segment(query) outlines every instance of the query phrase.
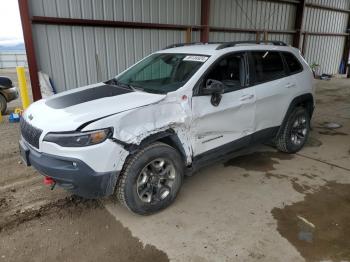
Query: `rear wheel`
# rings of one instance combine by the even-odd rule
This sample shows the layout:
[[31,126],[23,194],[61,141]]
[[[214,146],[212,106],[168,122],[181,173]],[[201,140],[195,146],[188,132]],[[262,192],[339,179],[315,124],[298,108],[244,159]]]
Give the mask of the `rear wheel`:
[[183,163],[180,155],[175,149],[163,143],[157,142],[146,147],[136,154],[129,157],[124,167],[119,180],[116,192],[118,200],[130,210],[138,214],[144,215],[153,213],[165,208],[171,204],[175,199],[180,189],[183,178]]
[[293,153],[297,152],[302,149],[308,137],[310,129],[310,117],[309,113],[305,108],[301,107],[296,107],[289,116],[287,122],[277,138],[275,143],[278,150],[289,153]]
[[6,111],[7,107],[7,102],[5,98],[1,93],[0,96],[0,111],[2,115],[4,115]]

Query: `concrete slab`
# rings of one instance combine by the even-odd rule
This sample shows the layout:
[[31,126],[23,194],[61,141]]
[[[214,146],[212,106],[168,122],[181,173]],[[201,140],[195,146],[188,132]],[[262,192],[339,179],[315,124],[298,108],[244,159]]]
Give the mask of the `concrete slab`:
[[[305,196],[320,191],[329,181],[350,184],[350,129],[349,80],[334,79],[330,81],[317,81],[318,105],[312,122],[313,130],[308,144],[299,154],[287,155],[279,153],[269,147],[261,146],[254,149],[258,153],[253,153],[228,162],[203,169],[194,176],[186,179],[179,196],[173,205],[159,214],[143,217],[132,214],[117,203],[111,200],[104,202],[107,210],[145,244],[150,244],[165,252],[172,261],[282,261],[303,261],[308,258],[302,250],[303,246],[296,246],[278,232],[277,228],[279,223],[274,217],[271,211],[293,205],[293,203],[302,202]],[[343,126],[336,130],[328,130],[322,125],[326,122],[338,122]],[[293,219],[298,215],[293,213]]]

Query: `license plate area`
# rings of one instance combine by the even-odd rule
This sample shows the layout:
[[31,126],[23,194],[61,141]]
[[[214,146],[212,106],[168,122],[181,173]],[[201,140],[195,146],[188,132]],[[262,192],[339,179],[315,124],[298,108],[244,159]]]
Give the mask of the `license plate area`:
[[21,141],[20,140],[19,145],[20,155],[23,163],[27,166],[30,166],[29,155],[30,152],[27,146]]

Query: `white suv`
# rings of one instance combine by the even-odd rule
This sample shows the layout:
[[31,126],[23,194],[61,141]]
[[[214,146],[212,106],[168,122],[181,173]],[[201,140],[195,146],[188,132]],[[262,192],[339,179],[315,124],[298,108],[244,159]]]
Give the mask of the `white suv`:
[[184,175],[193,172],[210,161],[220,159],[247,146],[263,141],[273,141],[278,149],[291,154],[302,148],[308,136],[314,106],[313,77],[312,72],[298,50],[278,41],[263,44],[247,42],[176,44],[148,56],[109,81],[71,90],[34,103],[24,113],[21,123],[20,153],[27,165],[31,165],[52,182],[78,195],[88,198],[95,198],[115,194],[121,202],[132,211],[139,214],[148,214],[164,208],[173,202],[180,189]]

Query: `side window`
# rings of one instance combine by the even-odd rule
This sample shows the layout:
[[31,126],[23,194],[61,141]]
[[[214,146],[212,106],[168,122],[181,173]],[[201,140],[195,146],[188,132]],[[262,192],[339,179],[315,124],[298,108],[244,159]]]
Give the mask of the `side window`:
[[273,51],[253,51],[252,54],[252,62],[254,67],[255,75],[255,83],[261,83],[281,78],[287,75],[286,74],[282,58],[279,52]]
[[285,60],[288,67],[290,73],[293,74],[302,71],[303,67],[302,66],[296,57],[292,54],[287,52],[283,52],[282,54]]
[[225,85],[225,92],[235,91],[243,87],[245,80],[245,70],[244,53],[237,53],[230,55],[220,59],[208,73],[205,78],[204,85],[208,79],[212,79],[220,81]]

